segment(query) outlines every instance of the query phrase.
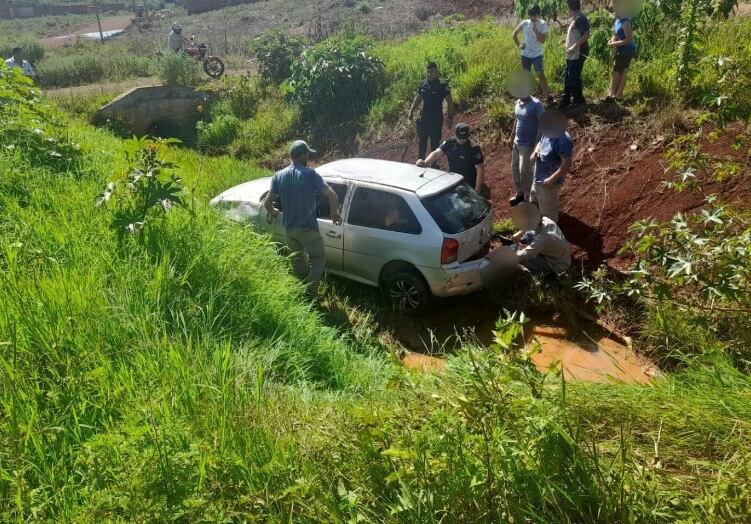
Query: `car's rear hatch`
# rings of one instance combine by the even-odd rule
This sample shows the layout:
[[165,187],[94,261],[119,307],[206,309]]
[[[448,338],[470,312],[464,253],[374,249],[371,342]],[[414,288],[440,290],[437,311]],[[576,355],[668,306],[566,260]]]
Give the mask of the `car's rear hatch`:
[[421,201],[444,234],[444,238],[454,238],[459,242],[457,258],[457,262],[463,262],[474,257],[479,253],[484,253],[493,233],[493,216],[491,204],[465,183],[460,183],[434,195],[423,197]]

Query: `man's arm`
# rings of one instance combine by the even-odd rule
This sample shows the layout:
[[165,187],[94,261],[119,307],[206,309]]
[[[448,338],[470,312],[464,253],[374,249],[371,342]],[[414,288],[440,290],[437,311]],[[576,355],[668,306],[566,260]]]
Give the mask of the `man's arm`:
[[540,142],[539,140],[538,142],[530,156],[530,160],[535,160],[540,157],[539,156]]
[[512,38],[516,47],[520,49],[522,49],[520,42],[519,44],[518,36],[522,29],[524,22],[522,22],[517,26],[512,34]]
[[411,120],[415,111],[421,102],[422,100],[422,96],[418,93],[415,97],[413,101],[410,109],[408,115],[408,119]]
[[632,26],[630,22],[625,22],[623,25],[625,36],[624,40],[617,40],[615,35],[608,44],[611,47],[622,47],[631,44],[633,41],[633,33]]
[[532,29],[538,42],[543,43],[546,41],[547,37],[547,32],[542,32],[537,29],[537,24],[532,23],[531,26]]
[[267,212],[269,216],[273,219],[277,218],[279,214],[279,210],[274,207],[274,202],[277,200],[278,196],[272,189],[267,194],[267,195],[264,201],[263,205]]
[[453,128],[455,105],[451,93],[448,93],[446,97],[447,107],[447,125],[448,129]]
[[476,165],[477,173],[476,184],[475,191],[480,192],[484,184],[485,176],[485,170],[484,163]]
[[514,119],[509,137],[506,141],[508,144],[513,146],[516,130],[518,124],[516,118],[514,118]]
[[569,172],[572,164],[572,157],[562,157],[562,161],[560,167],[553,174],[543,181],[543,187],[549,187],[556,183],[564,176]]
[[339,213],[339,200],[338,196],[334,190],[330,186],[326,186],[324,190],[324,195],[328,197],[330,211],[332,222],[336,225],[341,225],[342,221],[341,217]]
[[419,159],[416,163],[417,166],[422,167],[430,166],[434,164],[440,157],[445,156],[445,152],[441,148],[437,148],[437,149],[430,153],[426,159]]

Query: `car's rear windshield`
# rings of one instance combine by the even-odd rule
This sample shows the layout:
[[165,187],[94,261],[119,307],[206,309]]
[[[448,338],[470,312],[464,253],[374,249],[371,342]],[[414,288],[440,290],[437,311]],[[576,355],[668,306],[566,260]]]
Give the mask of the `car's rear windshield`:
[[482,222],[487,216],[491,209],[491,204],[467,184],[461,183],[443,192],[422,199],[423,204],[443,232],[447,234],[457,234],[472,228]]

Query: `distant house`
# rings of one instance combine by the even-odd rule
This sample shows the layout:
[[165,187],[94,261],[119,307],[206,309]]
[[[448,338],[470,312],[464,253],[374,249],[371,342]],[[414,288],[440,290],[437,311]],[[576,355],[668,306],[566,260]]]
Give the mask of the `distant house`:
[[232,5],[254,3],[258,0],[183,0],[182,2],[188,14],[196,14],[218,9]]
[[9,0],[0,0],[0,19],[8,19],[12,18],[12,15],[9,3]]

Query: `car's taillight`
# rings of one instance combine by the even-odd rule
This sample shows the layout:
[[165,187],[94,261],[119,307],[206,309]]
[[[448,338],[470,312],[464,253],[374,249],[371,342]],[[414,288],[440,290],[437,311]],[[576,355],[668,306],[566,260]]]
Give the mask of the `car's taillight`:
[[452,263],[456,261],[458,257],[459,243],[456,239],[450,238],[444,238],[442,246],[441,255],[441,264],[448,264]]

